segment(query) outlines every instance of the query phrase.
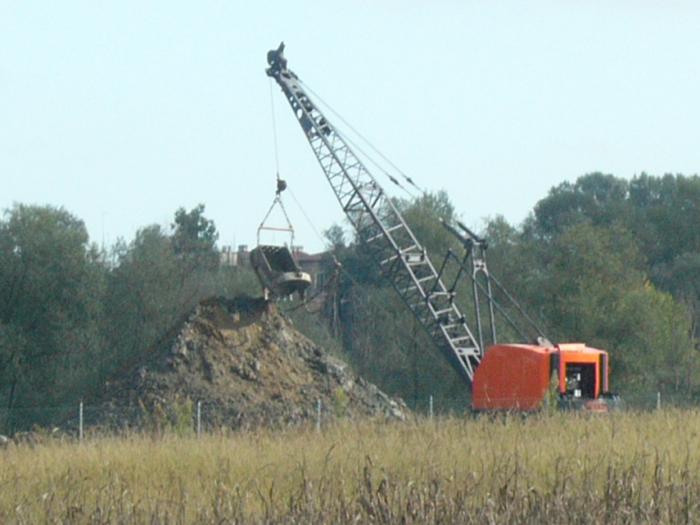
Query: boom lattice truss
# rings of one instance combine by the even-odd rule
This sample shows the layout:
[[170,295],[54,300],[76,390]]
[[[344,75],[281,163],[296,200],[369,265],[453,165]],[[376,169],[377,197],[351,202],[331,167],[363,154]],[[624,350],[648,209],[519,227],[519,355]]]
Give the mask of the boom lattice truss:
[[379,265],[384,275],[454,368],[470,383],[482,356],[482,350],[455,301],[454,287],[448,289],[425,249],[419,242],[392,201],[369,171],[309,97],[296,74],[287,68],[287,62],[283,55],[284,44],[268,53],[267,74],[276,80],[286,97],[324,173],[348,218],[369,254]]

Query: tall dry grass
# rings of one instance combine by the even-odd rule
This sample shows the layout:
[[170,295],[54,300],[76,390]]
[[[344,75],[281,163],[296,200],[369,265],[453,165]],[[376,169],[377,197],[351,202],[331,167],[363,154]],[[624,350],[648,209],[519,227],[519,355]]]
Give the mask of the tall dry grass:
[[553,416],[455,419],[388,424],[367,422],[337,424],[318,434],[312,429],[275,433],[263,432],[190,438],[134,436],[127,438],[95,438],[82,443],[64,442],[14,446],[0,452],[0,523],[348,523],[546,523],[683,523],[700,521],[700,413],[695,411],[664,411],[655,413],[624,413],[602,418],[560,413]]

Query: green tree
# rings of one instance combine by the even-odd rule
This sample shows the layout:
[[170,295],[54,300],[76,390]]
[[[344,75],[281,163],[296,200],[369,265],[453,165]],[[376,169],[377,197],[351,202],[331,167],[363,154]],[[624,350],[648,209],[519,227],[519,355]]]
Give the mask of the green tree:
[[700,385],[700,357],[691,337],[691,317],[685,305],[674,300],[670,294],[657,290],[649,281],[642,286],[631,290],[620,300],[618,320],[613,320],[617,346],[614,350],[626,373],[624,378],[627,388],[645,391],[661,391],[678,394],[691,395]]
[[81,390],[92,385],[94,363],[99,363],[103,343],[99,329],[104,272],[96,249],[90,246],[84,223],[60,207],[15,205],[0,223],[0,386],[0,396],[8,415],[5,424],[11,428],[22,423],[21,416],[15,416],[15,407],[46,407],[69,400]]
[[150,347],[177,322],[178,318],[196,299],[182,296],[187,280],[181,268],[181,262],[175,253],[171,239],[158,225],[141,228],[126,249],[122,248],[117,265],[109,275],[105,304],[106,318],[105,331],[110,343],[112,370],[120,368],[138,358],[144,350]]
[[669,295],[659,291],[648,279],[644,270],[644,261],[629,230],[621,226],[603,228],[581,223],[570,227],[555,238],[541,255],[537,281],[530,291],[536,295],[529,302],[542,305],[543,316],[548,322],[548,335],[556,341],[580,341],[609,351],[613,361],[613,378],[618,387],[628,391],[637,389],[660,388],[689,391],[698,386],[699,382],[679,373],[683,370],[697,370],[698,357],[693,347],[688,310]]
[[172,241],[175,254],[194,268],[210,270],[219,267],[219,254],[216,248],[216,243],[218,239],[218,232],[213,221],[204,217],[205,206],[200,204],[188,212],[183,207],[176,210],[174,222],[172,226],[173,230]]
[[609,225],[619,220],[626,214],[627,206],[626,202],[629,190],[627,181],[608,174],[592,173],[581,177],[574,183],[565,182],[550,190],[549,195],[537,203],[534,209],[534,215],[536,223],[536,231],[545,238],[562,232],[567,228],[582,222],[590,222],[597,225]]

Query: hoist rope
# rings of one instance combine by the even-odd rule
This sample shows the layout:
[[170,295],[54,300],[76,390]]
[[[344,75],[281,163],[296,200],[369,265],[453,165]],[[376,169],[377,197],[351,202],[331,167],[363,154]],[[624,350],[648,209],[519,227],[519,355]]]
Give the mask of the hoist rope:
[[335,129],[335,132],[342,137],[341,138],[347,142],[358,152],[364,156],[366,160],[373,164],[377,168],[395,185],[402,189],[409,197],[415,198],[415,195],[406,188],[391,174],[382,166],[364,151],[363,151],[361,147],[346,135]]
[[[328,241],[322,236],[308,216],[304,209],[296,198],[290,187],[289,189],[290,193],[295,203],[300,210],[305,219],[308,223],[320,241],[325,244]],[[350,272],[335,258],[335,255],[331,255],[338,264],[339,272],[346,275],[354,285],[361,286],[361,285]]]
[[[257,244],[260,245],[260,234],[262,230],[283,231],[289,232],[291,237],[290,248],[294,246],[294,230],[281,197],[282,192],[287,188],[287,183],[280,176],[280,165],[275,108],[272,83],[271,79],[269,83],[270,89],[270,105],[271,109],[273,142],[276,173],[276,192],[272,204],[265,215],[257,230]],[[285,220],[287,224],[287,228],[270,227],[266,226],[266,222],[270,216],[275,206],[279,206],[282,211]]]
[[274,147],[274,151],[275,163],[277,179],[279,180],[280,163],[279,160],[279,152],[277,134],[277,129],[275,111],[273,88],[272,79],[269,80],[270,94],[271,113],[272,119],[273,143]]
[[412,178],[407,175],[394,163],[365,137],[351,125],[348,121],[317,93],[303,81],[298,80],[300,84],[325,106],[342,122],[390,166],[408,183],[422,193],[424,192],[415,182]]
[[301,212],[307,222],[311,227],[313,231],[319,240],[324,244],[326,243],[326,239],[322,235],[315,226],[299,201],[296,197],[292,189],[288,186],[287,188],[293,200]]

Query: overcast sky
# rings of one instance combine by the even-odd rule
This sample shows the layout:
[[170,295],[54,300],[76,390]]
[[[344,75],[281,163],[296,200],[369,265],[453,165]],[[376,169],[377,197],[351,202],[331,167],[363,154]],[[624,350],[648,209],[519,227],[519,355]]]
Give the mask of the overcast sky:
[[[426,190],[446,189],[465,222],[478,227],[484,217],[499,214],[519,223],[552,186],[594,170],[629,178],[642,172],[697,174],[700,170],[700,1],[410,1],[180,2],[166,1],[0,1],[0,209],[17,202],[61,205],[85,221],[94,242],[110,244],[120,236],[130,240],[138,228],[152,223],[169,224],[176,209],[203,203],[220,230],[220,244],[254,244],[256,229],[273,198],[275,170],[270,83],[264,72],[266,52],[284,39],[289,67]],[[342,213],[280,90],[273,88],[281,173],[318,231],[342,220]],[[300,244],[313,252],[323,245],[290,195],[285,201]],[[379,175],[378,179],[392,195],[404,195]]]

